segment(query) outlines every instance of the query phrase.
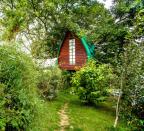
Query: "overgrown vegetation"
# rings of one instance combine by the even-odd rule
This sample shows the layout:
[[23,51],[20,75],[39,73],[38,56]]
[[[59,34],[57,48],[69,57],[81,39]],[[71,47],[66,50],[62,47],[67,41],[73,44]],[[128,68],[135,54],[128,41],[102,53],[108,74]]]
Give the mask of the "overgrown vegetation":
[[117,65],[116,70],[120,69],[119,78],[120,84],[121,84],[122,95],[120,98],[119,108],[119,112],[120,118],[124,118],[128,125],[130,126],[131,130],[138,130],[142,131],[144,127],[144,119],[143,115],[144,109],[143,103],[144,97],[143,83],[144,73],[143,67],[144,63],[143,59],[144,57],[143,53],[144,49],[143,45],[144,41],[143,42],[144,31],[143,33],[144,25],[142,24],[144,21],[144,14],[143,16],[144,10],[143,12],[144,6],[144,1],[140,0],[124,1],[123,0],[119,2],[116,2],[115,10],[116,12],[117,10],[116,17],[120,19],[118,24],[121,25],[126,28],[127,33],[123,39],[125,44],[123,44],[123,52],[121,52],[120,56],[121,56],[119,60],[117,58]]
[[128,125],[130,125],[131,129],[136,130],[140,130],[144,128],[144,105],[143,107],[144,101],[144,87],[143,89],[144,83],[143,85],[144,77],[144,67],[143,69],[144,61],[144,57],[143,53],[144,49],[143,45],[137,45],[137,44],[132,42],[132,43],[126,46],[127,50],[125,51],[123,55],[123,59],[121,67],[122,77],[122,91],[123,93],[121,97],[120,108],[122,118],[123,116],[127,121]]
[[43,69],[45,70],[41,69],[39,70],[38,85],[38,89],[39,87],[42,96],[47,99],[51,100],[57,96],[58,90],[62,89],[64,84],[62,80],[62,71],[57,67],[52,67],[48,69]]
[[91,60],[82,68],[73,75],[72,80],[72,85],[74,90],[77,95],[78,93],[79,98],[83,101],[89,103],[97,103],[105,101],[108,95],[108,90],[110,86],[110,81],[112,78],[112,69],[107,65],[102,64],[98,64],[93,60]]
[[0,46],[0,130],[5,130],[9,131],[9,130],[13,131],[26,130],[29,125],[34,118],[34,115],[37,110],[36,105],[37,107],[38,98],[36,85],[37,81],[37,73],[35,69],[34,65],[31,59],[20,51],[11,46]]
[[[96,0],[78,0],[66,1],[52,0],[54,1],[46,0],[37,1],[31,0],[23,0],[19,1],[15,0],[0,0],[0,28],[1,32],[0,37],[0,130],[24,130],[32,128],[34,130],[58,129],[56,123],[52,127],[52,129],[46,125],[46,121],[58,120],[57,116],[53,119],[49,118],[53,112],[56,113],[58,107],[57,104],[62,105],[61,100],[61,96],[57,98],[57,91],[62,88],[63,89],[69,88],[70,84],[71,74],[63,72],[57,68],[53,68],[46,70],[35,70],[32,60],[23,53],[16,48],[16,49],[11,46],[2,46],[1,41],[14,41],[25,44],[26,43],[25,47],[28,48],[32,56],[36,58],[45,58],[57,56],[57,49],[63,38],[65,31],[69,30],[81,37],[81,36],[85,35],[89,41],[95,45],[96,54],[95,54],[97,63],[90,63],[79,71],[74,74],[72,78],[72,82],[74,90],[79,96],[82,101],[94,103],[98,104],[107,98],[107,90],[111,84],[114,88],[119,89],[117,102],[116,115],[116,123],[113,128],[111,123],[107,123],[111,125],[110,130],[115,130],[119,123],[118,118],[123,118],[131,129],[129,130],[143,130],[144,126],[144,92],[143,88],[144,70],[144,45],[144,0],[113,0],[113,6],[108,10]],[[75,109],[71,109],[71,114],[73,114],[77,111],[82,114],[83,118],[91,127],[95,127],[92,120],[95,119],[92,115],[97,115],[99,114],[92,113],[84,114],[88,110],[83,106],[79,106],[80,102],[78,102],[78,106],[74,106]],[[55,105],[52,102],[47,104],[53,107],[49,109],[48,115],[44,114],[47,110],[42,106],[48,103],[45,98],[43,104],[36,104],[38,101],[37,89],[40,90],[41,95],[48,99],[56,98]],[[76,120],[78,113],[73,120],[72,117],[72,122],[77,125],[76,130],[83,130],[85,126],[83,125],[84,121]],[[101,113],[97,122],[98,125],[102,123],[101,119],[108,116],[103,111],[104,115]],[[116,75],[116,81],[109,82],[111,74]],[[37,121],[45,123],[45,125],[41,124],[38,128]],[[38,119],[37,118],[32,122],[35,112]],[[45,121],[41,121],[42,116],[46,116]],[[113,66],[113,73],[111,70],[108,65]],[[26,46],[29,40],[32,45]],[[104,130],[105,129],[100,127],[99,130]],[[77,109],[79,107],[85,110]],[[86,118],[90,116],[92,119]],[[87,129],[92,130],[92,128],[88,128]],[[63,99],[67,101],[69,99]],[[73,99],[74,102],[77,99]],[[38,105],[39,108],[35,108]]]

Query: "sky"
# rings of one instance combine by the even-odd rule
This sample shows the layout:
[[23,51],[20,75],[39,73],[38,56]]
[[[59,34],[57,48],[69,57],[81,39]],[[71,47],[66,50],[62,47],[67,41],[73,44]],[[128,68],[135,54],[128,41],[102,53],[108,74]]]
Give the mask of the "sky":
[[112,4],[112,0],[97,0],[100,2],[105,4],[105,7],[109,9]]

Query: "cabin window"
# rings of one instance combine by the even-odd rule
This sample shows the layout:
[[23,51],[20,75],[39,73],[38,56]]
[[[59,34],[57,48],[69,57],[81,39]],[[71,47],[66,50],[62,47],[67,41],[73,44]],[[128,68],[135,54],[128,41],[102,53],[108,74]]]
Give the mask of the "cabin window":
[[69,42],[69,63],[70,65],[74,65],[75,63],[75,39],[70,39]]

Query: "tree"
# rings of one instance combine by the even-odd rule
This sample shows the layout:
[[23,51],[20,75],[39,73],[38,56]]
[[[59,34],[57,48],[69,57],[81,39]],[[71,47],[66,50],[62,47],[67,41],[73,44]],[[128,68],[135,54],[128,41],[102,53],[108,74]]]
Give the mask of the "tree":
[[[128,26],[129,27],[127,33],[125,37],[125,41],[124,50],[122,54],[121,52],[121,60],[118,66],[118,67],[122,67],[120,69],[120,75],[121,77],[119,78],[121,85],[121,89],[123,93],[121,97],[119,97],[117,104],[117,110],[118,114],[115,122],[115,126],[116,128],[117,119],[120,112],[120,115],[124,116],[127,121],[127,122],[132,128],[133,129],[139,130],[143,129],[144,124],[143,123],[144,119],[143,115],[144,111],[143,104],[143,96],[144,92],[143,87],[143,82],[144,72],[143,67],[144,63],[143,59],[144,59],[143,51],[144,51],[143,41],[142,36],[143,38],[143,31],[142,31],[144,27],[143,23],[142,25],[144,18],[142,14],[143,12],[143,6],[132,6],[135,11],[133,14],[133,20],[129,18],[132,22],[130,25],[127,22],[128,19],[123,20],[124,26]],[[139,5],[144,4],[139,2],[135,5]],[[130,2],[133,3],[138,1],[136,1]],[[122,15],[125,16],[126,14]]]
[[[0,3],[1,11],[3,15],[3,16],[2,20],[1,18],[2,24],[5,28],[4,38],[10,40],[12,40],[18,33],[20,36],[24,35],[33,42],[31,47],[33,55],[37,57],[47,57],[47,55],[52,56],[56,56],[58,47],[62,40],[65,32],[66,30],[70,30],[81,36],[85,34],[85,35],[90,34],[98,29],[100,30],[102,28],[98,28],[101,24],[106,25],[109,21],[113,21],[109,11],[105,9],[103,5],[99,3],[95,0],[88,0],[90,1],[84,0],[58,0],[51,1],[49,0],[44,0],[40,1],[36,0],[37,1],[31,0],[23,0],[19,1],[13,0],[2,0]],[[95,35],[99,32],[94,32]]]

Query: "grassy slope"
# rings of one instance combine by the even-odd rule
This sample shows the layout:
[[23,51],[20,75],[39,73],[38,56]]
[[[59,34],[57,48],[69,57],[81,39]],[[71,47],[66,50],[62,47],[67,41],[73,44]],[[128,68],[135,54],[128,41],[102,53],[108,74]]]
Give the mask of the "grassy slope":
[[[105,104],[97,106],[98,107],[84,105],[80,102],[76,96],[61,92],[56,100],[48,102],[44,102],[44,107],[42,106],[38,107],[40,108],[40,112],[32,124],[30,129],[28,130],[35,131],[52,131],[56,130],[59,131],[59,125],[58,125],[60,120],[59,119],[58,111],[61,109],[64,104],[64,103],[68,103],[68,107],[67,113],[69,117],[70,125],[67,129],[67,131],[105,131],[109,130],[106,128],[109,127],[113,125],[114,119],[114,111],[111,107],[110,104]],[[124,125],[120,124],[121,131],[126,131],[126,128],[122,127]]]

